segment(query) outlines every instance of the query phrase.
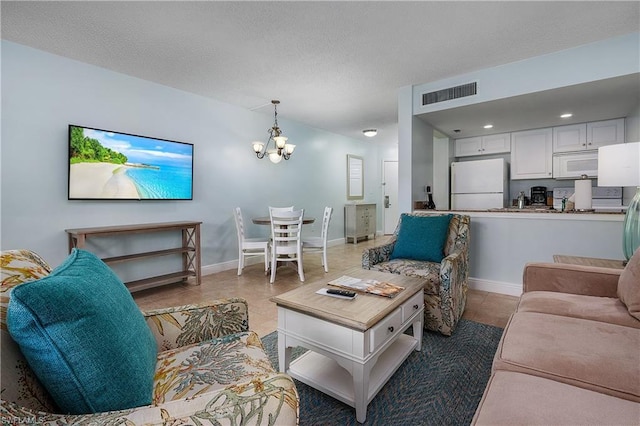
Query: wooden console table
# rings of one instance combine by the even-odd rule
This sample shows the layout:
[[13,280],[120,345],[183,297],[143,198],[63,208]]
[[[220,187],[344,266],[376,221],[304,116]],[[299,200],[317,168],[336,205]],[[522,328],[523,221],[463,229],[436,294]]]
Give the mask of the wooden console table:
[[182,231],[182,246],[178,247],[105,258],[101,259],[108,265],[147,258],[177,254],[182,254],[183,262],[182,270],[173,273],[155,276],[125,283],[129,290],[133,292],[171,283],[186,282],[189,277],[195,277],[195,285],[201,284],[200,226],[201,222],[186,221],[184,222],[171,222],[87,228],[71,229],[65,229],[68,235],[69,253],[74,248],[84,248],[87,238],[169,231]]

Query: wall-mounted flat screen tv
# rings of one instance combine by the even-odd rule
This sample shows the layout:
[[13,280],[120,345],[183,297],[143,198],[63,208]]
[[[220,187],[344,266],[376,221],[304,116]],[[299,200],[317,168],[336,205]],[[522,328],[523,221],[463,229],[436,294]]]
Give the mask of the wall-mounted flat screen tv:
[[193,200],[193,144],[73,125],[69,125],[69,155],[68,200]]

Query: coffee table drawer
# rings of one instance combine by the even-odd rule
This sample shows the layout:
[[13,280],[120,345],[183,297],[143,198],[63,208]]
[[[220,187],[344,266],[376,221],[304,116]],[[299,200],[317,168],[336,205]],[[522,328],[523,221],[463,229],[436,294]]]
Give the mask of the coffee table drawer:
[[424,298],[423,293],[424,292],[420,291],[410,299],[404,303],[401,307],[402,313],[402,321],[403,323],[409,319],[415,312],[417,312],[424,303]]
[[398,308],[387,316],[371,329],[370,336],[370,351],[373,352],[381,346],[399,330],[402,324],[402,310]]

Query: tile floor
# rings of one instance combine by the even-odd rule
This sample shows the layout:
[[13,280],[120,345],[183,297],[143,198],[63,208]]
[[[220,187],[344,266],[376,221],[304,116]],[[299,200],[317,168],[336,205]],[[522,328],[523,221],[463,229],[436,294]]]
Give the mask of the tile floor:
[[[269,283],[269,277],[264,274],[263,263],[246,266],[241,276],[237,276],[237,268],[209,275],[203,276],[201,285],[175,284],[133,293],[134,299],[143,310],[203,302],[201,301],[229,297],[241,297],[247,300],[249,307],[249,324],[251,329],[258,333],[261,337],[275,330],[277,326],[277,312],[275,304],[269,301],[270,297],[290,290],[304,284],[299,281],[297,273],[293,268],[279,268],[273,285]],[[464,318],[482,323],[504,327],[515,308],[518,298],[511,296],[481,291],[469,290]],[[384,243],[388,237],[379,237],[374,240],[364,241],[357,244],[341,244],[329,248],[329,270],[334,271],[360,264],[363,249]],[[320,255],[309,254],[304,257],[305,278],[307,282],[319,279],[325,274],[320,262]]]

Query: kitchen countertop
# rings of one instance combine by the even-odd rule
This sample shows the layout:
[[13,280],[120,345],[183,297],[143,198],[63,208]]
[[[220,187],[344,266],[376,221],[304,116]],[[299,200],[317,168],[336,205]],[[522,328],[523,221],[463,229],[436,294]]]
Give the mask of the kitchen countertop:
[[523,209],[514,208],[510,208],[475,210],[429,210],[417,209],[414,211],[430,211],[436,214],[449,213],[463,213],[475,217],[500,218],[525,219],[575,220],[612,221],[623,221],[625,216],[624,212],[599,211],[593,212],[568,211],[562,212],[558,210],[541,208],[536,208],[532,206],[528,206]]
[[508,208],[496,208],[484,210],[475,210],[477,211],[500,212],[525,213],[543,213],[566,214],[612,214],[623,215],[626,213],[619,211],[607,211],[603,210],[595,211],[587,211],[567,210],[563,211],[547,207],[543,207],[527,206],[526,208],[520,209],[512,207]]

